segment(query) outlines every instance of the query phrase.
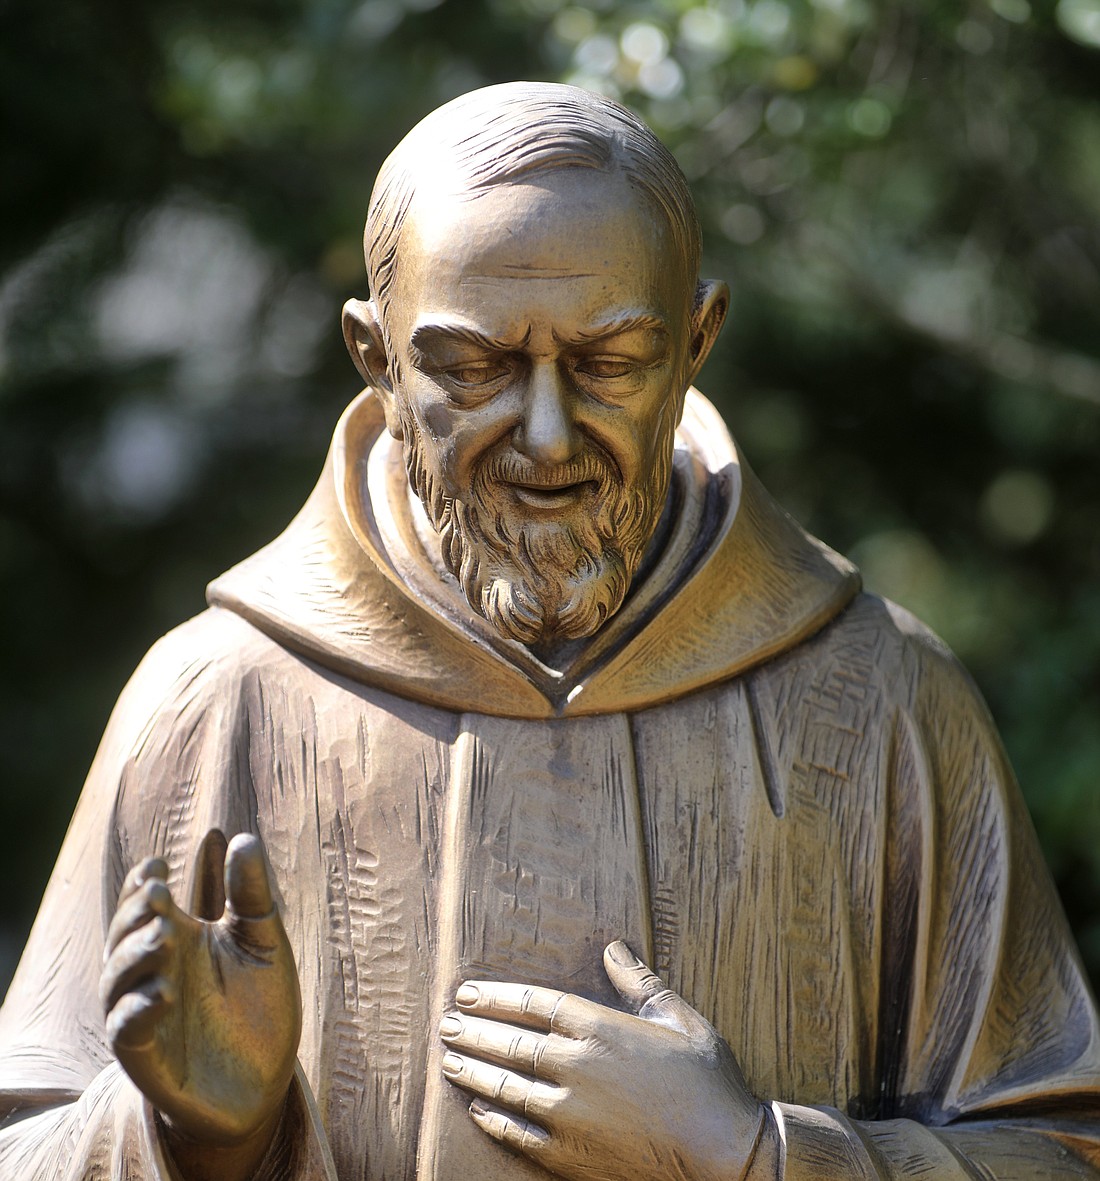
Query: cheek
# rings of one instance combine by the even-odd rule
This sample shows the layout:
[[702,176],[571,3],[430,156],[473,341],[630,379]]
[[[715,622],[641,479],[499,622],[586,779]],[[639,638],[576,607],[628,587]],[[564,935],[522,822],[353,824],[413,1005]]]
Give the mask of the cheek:
[[436,476],[441,477],[449,491],[454,482],[455,452],[455,442],[458,425],[452,410],[438,399],[420,390],[413,390],[409,408],[425,456]]
[[598,436],[620,467],[624,479],[628,484],[644,480],[653,467],[658,451],[667,432],[661,430],[662,415],[659,407],[641,415],[620,415],[605,423]]
[[489,452],[502,443],[511,428],[505,404],[501,399],[474,410],[464,409],[438,402],[420,407],[421,422],[428,437],[440,472],[449,491],[455,495],[466,496],[472,486],[477,469]]
[[423,416],[424,420],[424,427],[434,440],[443,440],[448,438],[453,434],[454,426],[452,414],[446,406],[437,403],[428,406]]
[[456,415],[444,407],[427,408],[421,415],[422,426],[421,437],[432,467],[448,495],[464,499],[468,494],[473,470],[479,452],[463,423],[457,420]]

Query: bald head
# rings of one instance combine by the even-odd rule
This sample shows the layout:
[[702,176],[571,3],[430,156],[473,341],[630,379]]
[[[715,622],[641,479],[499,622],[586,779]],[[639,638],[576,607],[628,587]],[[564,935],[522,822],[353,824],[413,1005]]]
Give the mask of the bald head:
[[700,232],[692,198],[683,174],[669,152],[641,121],[618,103],[576,87],[546,83],[518,82],[484,88],[464,95],[435,110],[412,129],[383,164],[371,197],[365,233],[365,251],[371,291],[385,327],[387,305],[398,267],[401,232],[419,191],[473,195],[494,185],[524,180],[561,169],[591,169],[618,172],[646,197],[667,222],[671,247],[683,264],[688,290],[693,289],[699,273]]

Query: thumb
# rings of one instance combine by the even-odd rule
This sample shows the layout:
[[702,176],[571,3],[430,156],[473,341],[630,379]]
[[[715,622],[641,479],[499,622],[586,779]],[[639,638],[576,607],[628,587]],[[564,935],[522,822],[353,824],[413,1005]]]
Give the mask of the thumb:
[[263,847],[258,838],[250,834],[238,834],[229,843],[225,859],[224,876],[226,906],[224,918],[233,933],[245,942],[257,948],[272,948],[281,930],[281,925],[274,902]]
[[611,982],[626,1002],[634,1008],[639,1017],[668,1027],[695,1039],[709,1032],[710,1027],[700,1015],[676,993],[667,987],[663,981],[620,940],[607,945],[604,955],[605,970]]

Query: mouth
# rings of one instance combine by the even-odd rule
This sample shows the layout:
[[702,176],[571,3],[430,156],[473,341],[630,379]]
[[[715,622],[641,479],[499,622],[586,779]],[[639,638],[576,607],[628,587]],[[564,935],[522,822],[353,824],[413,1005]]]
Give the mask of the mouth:
[[579,481],[565,484],[526,483],[512,482],[509,487],[515,496],[521,503],[530,507],[549,509],[566,507],[578,501],[588,489],[594,486],[594,481]]

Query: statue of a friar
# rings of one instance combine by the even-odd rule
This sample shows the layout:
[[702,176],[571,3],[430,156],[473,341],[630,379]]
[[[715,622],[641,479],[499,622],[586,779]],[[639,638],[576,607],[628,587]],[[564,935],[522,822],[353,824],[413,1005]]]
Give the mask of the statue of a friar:
[[862,592],[853,566],[799,529],[758,484],[712,407],[692,387],[728,308],[724,284],[699,281],[699,231],[687,185],[668,151],[622,106],[572,87],[517,83],[469,93],[426,117],[383,165],[365,227],[370,298],[345,306],[344,335],[367,388],[342,417],[316,491],[280,538],[211,584],[208,610],[156,644],[118,700],[0,1019],[0,1176],[6,1181],[401,1181],[536,1181],[551,1175],[578,1181],[1017,1181],[1100,1177],[1100,1049],[1096,1007],[988,712],[949,651],[904,610]]

